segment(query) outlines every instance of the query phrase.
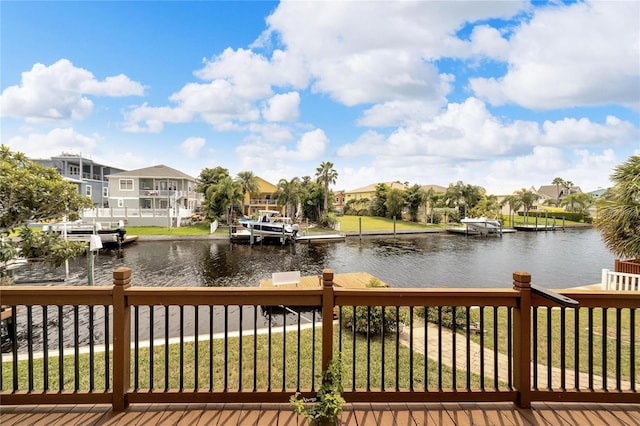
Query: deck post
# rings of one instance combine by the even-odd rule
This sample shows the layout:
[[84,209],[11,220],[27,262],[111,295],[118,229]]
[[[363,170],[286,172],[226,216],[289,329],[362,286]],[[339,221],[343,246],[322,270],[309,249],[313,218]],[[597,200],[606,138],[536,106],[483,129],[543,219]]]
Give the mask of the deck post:
[[330,269],[324,269],[322,276],[323,293],[322,300],[322,368],[324,372],[327,369],[333,354],[333,323],[334,301],[333,281],[334,275],[333,271]]
[[124,411],[128,406],[128,399],[127,394],[130,388],[130,348],[131,332],[130,307],[124,292],[130,287],[131,277],[131,269],[126,267],[119,267],[113,273],[113,383],[113,390],[112,409],[115,411]]
[[514,310],[513,347],[514,384],[517,392],[515,403],[519,408],[531,408],[531,302],[532,295],[531,286],[531,275],[527,272],[517,271],[513,273],[513,289],[520,292],[520,295],[518,307]]

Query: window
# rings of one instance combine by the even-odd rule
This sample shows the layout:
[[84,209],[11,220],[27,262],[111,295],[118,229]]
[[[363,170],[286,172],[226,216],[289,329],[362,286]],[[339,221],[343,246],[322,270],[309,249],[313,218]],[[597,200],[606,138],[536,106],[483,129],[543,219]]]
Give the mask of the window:
[[118,207],[120,208],[124,207],[124,200],[122,199],[118,199],[117,202]]
[[119,182],[120,190],[123,191],[133,191],[133,179],[120,179]]
[[70,165],[68,166],[69,174],[72,175],[79,175],[79,167],[75,165]]
[[103,197],[106,197],[104,198],[108,197],[108,187],[103,187]]
[[92,196],[92,187],[89,185],[88,184],[85,188],[85,195],[88,196]]

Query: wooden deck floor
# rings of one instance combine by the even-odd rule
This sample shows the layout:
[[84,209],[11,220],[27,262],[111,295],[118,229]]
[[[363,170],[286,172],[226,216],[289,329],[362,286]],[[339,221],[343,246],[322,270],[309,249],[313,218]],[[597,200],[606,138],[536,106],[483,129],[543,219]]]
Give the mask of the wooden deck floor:
[[[532,409],[520,409],[509,403],[433,403],[429,404],[347,404],[341,416],[341,425],[357,426],[366,425],[399,426],[440,425],[591,425],[640,425],[640,406],[628,404],[599,404],[535,403]],[[16,425],[179,425],[221,425],[228,426],[261,425],[281,426],[306,425],[305,419],[295,414],[288,404],[249,404],[243,405],[221,404],[157,405],[133,405],[126,412],[113,413],[109,405],[69,406],[58,405],[46,406],[0,406],[0,422],[3,426]]]
[[[357,272],[353,273],[348,273],[334,274],[333,282],[335,286],[345,288],[367,288],[371,280],[377,280],[379,286],[388,287],[388,285],[369,273],[363,272]],[[279,289],[306,288],[320,288],[321,284],[321,276],[301,276],[299,285],[289,284],[274,286],[271,279],[263,280],[260,281],[260,288]]]

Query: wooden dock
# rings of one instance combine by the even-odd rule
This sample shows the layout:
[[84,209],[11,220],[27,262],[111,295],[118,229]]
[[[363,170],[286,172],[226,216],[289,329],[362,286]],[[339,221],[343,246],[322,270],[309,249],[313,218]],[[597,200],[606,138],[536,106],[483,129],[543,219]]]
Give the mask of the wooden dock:
[[[334,274],[334,285],[338,287],[347,288],[369,288],[369,283],[373,280],[377,280],[380,286],[385,287],[389,285],[385,283],[371,274],[364,272],[356,272],[354,273]],[[272,279],[262,280],[260,282],[260,288],[279,289],[306,288],[320,288],[322,278],[320,274],[316,276],[301,276],[298,284],[283,284],[275,286],[274,287]]]
[[564,230],[564,228],[553,225],[538,225],[532,224],[534,225],[517,225],[513,227],[518,231],[531,232],[542,232],[549,231]]
[[300,236],[300,235],[296,237],[295,242],[305,243],[312,244],[320,243],[337,242],[341,242],[346,240],[346,236],[338,234],[318,234],[314,235],[308,235]]

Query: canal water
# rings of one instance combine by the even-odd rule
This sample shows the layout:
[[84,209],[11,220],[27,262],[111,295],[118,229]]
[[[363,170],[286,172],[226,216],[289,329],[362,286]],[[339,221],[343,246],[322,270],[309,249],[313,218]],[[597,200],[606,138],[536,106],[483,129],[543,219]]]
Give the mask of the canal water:
[[[123,265],[132,269],[132,286],[208,286],[212,287],[259,286],[260,279],[270,279],[273,272],[300,270],[302,275],[319,275],[324,268],[331,268],[336,273],[367,272],[395,288],[470,288],[474,287],[511,288],[513,271],[530,272],[534,284],[547,288],[566,288],[600,282],[602,268],[613,269],[614,257],[604,245],[598,230],[581,228],[563,231],[531,233],[525,232],[486,237],[441,233],[422,234],[417,236],[350,238],[343,242],[318,244],[260,245],[255,246],[232,244],[225,240],[157,241],[141,242],[119,251],[104,251],[95,256],[95,286],[112,285],[112,271]],[[34,308],[32,315],[32,342],[34,350],[41,350],[46,336],[49,348],[58,348],[58,324],[64,324],[64,346],[85,345],[90,341],[87,307],[83,307],[77,316],[69,305],[62,308],[50,307],[47,312],[47,330],[42,326],[43,308]],[[154,307],[154,324],[149,323],[148,308],[140,308],[141,322],[139,340],[150,338],[149,330],[153,328],[155,339],[165,335],[165,318],[168,314],[171,326],[168,334],[172,337],[179,335],[179,316],[184,318],[188,334],[208,333],[210,329],[209,307],[201,307],[195,324],[195,307],[185,307],[182,314],[176,306],[169,309]],[[52,269],[36,264],[16,270],[14,276],[17,281],[40,281],[47,285],[88,285],[87,258],[82,258],[70,263],[68,280],[60,281],[66,276],[65,268]],[[238,307],[230,307],[228,312],[217,306],[213,312],[215,332],[239,329]],[[252,307],[245,307],[242,316],[243,330],[266,326],[268,313],[261,309],[257,317]],[[93,341],[99,345],[113,332],[104,329],[104,308],[98,307],[95,312]],[[24,352],[28,340],[27,315],[24,307],[17,312],[19,350]],[[295,321],[295,315],[275,315],[273,325]]]
[[[531,273],[533,283],[544,288],[564,288],[600,282],[602,268],[613,269],[614,256],[605,246],[598,231],[590,228],[550,232],[521,232],[487,237],[437,233],[392,237],[350,237],[347,241],[318,244],[262,245],[231,244],[225,240],[160,241],[140,242],[122,250],[100,252],[95,259],[95,285],[111,285],[112,273],[117,267],[126,266],[132,268],[132,286],[258,286],[261,279],[269,279],[273,272],[300,270],[302,275],[319,275],[324,268],[332,268],[335,273],[368,272],[393,287],[439,288],[476,287],[511,288],[513,271],[525,271]],[[35,265],[17,270],[15,276],[17,280],[46,281],[50,284],[87,285],[87,259],[81,258],[70,264],[69,279],[64,282],[55,282],[65,277],[64,267],[52,270],[42,265]]]

